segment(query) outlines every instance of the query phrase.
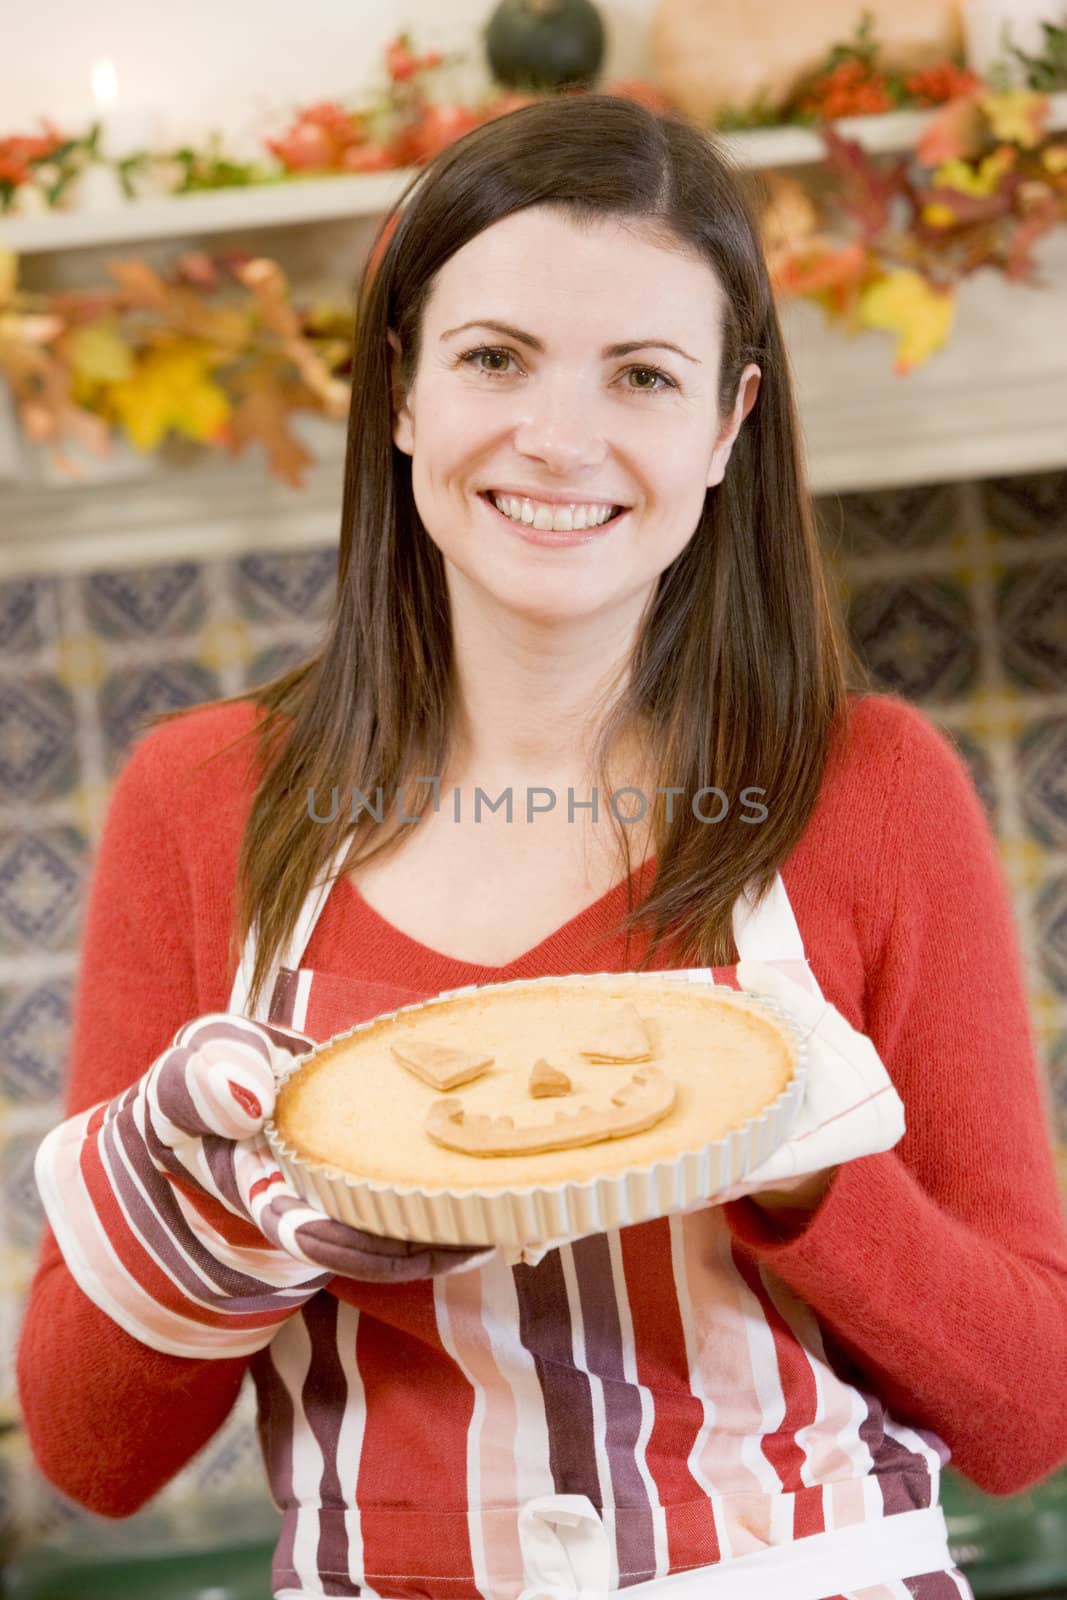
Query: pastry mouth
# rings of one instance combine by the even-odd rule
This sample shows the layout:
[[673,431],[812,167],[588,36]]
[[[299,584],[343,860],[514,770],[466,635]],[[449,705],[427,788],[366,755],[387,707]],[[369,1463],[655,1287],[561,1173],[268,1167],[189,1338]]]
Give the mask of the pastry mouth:
[[[554,507],[553,511],[567,511],[571,512],[572,528],[537,525],[536,514],[529,520],[515,516],[504,510],[497,500],[534,507],[535,502],[525,497],[498,495],[493,490],[479,491],[478,496],[494,511],[515,527],[549,535],[555,534],[562,538],[585,534],[592,536],[617,523],[629,510],[627,506],[618,505],[611,507],[609,515],[600,520],[574,526],[574,510],[579,509],[585,511],[594,507],[594,503],[573,502]],[[538,510],[547,509],[547,503],[539,502]]]

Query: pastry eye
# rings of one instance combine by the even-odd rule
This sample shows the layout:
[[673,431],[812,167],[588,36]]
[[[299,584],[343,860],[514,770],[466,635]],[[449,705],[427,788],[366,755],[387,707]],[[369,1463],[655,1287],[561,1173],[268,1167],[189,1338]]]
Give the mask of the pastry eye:
[[[494,378],[508,376],[506,370],[488,368],[475,364],[480,356],[499,356],[510,360],[514,353],[505,347],[487,347],[483,346],[467,351],[458,358],[460,362],[471,366],[481,373]],[[662,384],[674,390],[679,386],[667,373],[653,366],[642,364],[630,366],[623,370],[629,373],[638,372],[654,376]],[[641,386],[632,392],[645,393],[660,393],[662,389],[645,386]]]

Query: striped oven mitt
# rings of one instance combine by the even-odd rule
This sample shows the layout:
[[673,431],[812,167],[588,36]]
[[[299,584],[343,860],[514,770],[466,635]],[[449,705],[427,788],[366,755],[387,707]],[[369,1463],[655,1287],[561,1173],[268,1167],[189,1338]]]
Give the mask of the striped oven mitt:
[[35,1158],[35,1175],[49,1223],[73,1276],[89,1299],[138,1340],[165,1353],[202,1358],[249,1354],[268,1344],[280,1324],[337,1275],[378,1282],[407,1281],[480,1265],[493,1251],[423,1244],[374,1236],[323,1216],[289,1188],[260,1129],[273,1110],[277,1072],[314,1041],[234,1014],[216,1012],[188,1022],[140,1080],[117,1098],[64,1121],[45,1138]]

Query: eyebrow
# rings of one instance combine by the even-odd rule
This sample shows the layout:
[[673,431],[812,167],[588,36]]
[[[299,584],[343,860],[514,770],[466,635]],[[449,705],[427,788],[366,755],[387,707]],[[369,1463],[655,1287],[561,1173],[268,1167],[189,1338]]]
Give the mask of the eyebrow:
[[[544,353],[544,343],[534,336],[505,323],[493,320],[470,321],[448,330],[441,337],[441,342],[456,334],[471,328],[487,328],[528,346],[538,353]],[[695,364],[701,364],[698,359],[690,355],[675,343],[661,339],[647,339],[630,341],[608,345],[601,352],[603,359],[619,357],[645,349],[659,348],[672,351]]]

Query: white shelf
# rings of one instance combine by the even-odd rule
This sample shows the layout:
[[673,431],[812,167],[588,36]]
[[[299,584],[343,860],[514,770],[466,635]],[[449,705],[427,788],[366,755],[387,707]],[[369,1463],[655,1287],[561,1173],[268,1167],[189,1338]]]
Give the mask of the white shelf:
[[[825,159],[825,146],[818,131],[799,127],[770,127],[717,136],[729,143],[741,165],[754,168],[795,166],[815,164]],[[834,130],[844,138],[857,141],[871,154],[890,154],[912,149],[936,111],[901,111],[879,115],[844,118],[833,123]],[[1047,129],[1051,131],[1067,128],[1067,91],[1049,95],[1050,107]]]
[[[740,165],[750,168],[767,168],[816,164],[825,159],[825,145],[818,131],[807,127],[784,126],[753,129],[740,132],[719,134],[718,138],[730,146]],[[839,119],[831,125],[844,138],[858,141],[872,154],[892,153],[911,148],[932,117],[933,112],[904,111],[892,113]]]
[[18,256],[170,237],[180,238],[350,219],[381,214],[390,207],[416,169],[400,169],[380,174],[328,176],[128,202],[107,210],[53,212],[31,217],[0,217],[0,245]]
[[[186,238],[377,216],[388,209],[417,170],[409,168],[377,174],[328,176],[118,204],[111,210],[53,212],[31,217],[0,216],[0,245],[17,255],[31,255],[173,237]],[[817,164],[826,155],[821,135],[810,129],[785,126],[716,135],[742,168],[776,168]],[[898,112],[885,115],[842,119],[833,125],[843,137],[858,140],[870,153],[885,154],[911,149],[934,112]],[[1067,128],[1067,94],[1051,95],[1050,129]]]

